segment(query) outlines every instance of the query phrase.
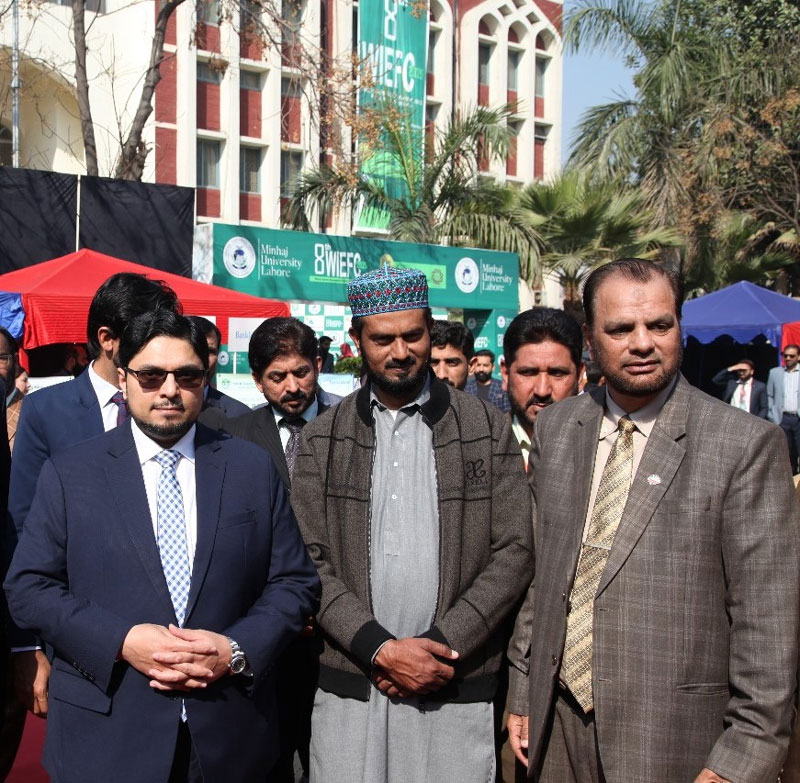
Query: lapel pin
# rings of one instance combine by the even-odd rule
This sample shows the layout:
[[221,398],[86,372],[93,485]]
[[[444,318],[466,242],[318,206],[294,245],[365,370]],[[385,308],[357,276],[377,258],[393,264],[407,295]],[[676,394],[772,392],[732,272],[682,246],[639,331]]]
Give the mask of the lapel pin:
[[661,481],[661,477],[656,474],[651,474],[647,479],[648,484],[652,486],[660,485]]

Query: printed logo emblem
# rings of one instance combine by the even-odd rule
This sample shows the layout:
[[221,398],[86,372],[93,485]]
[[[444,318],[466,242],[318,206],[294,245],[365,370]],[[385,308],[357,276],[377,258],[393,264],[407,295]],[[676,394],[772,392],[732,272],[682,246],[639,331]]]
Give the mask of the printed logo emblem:
[[472,293],[478,287],[480,280],[480,274],[478,266],[474,260],[468,257],[463,257],[457,264],[455,268],[455,278],[457,286],[463,293]]
[[254,271],[256,264],[256,253],[251,243],[246,239],[242,237],[233,237],[226,244],[223,251],[223,262],[226,269],[230,275],[236,278],[246,278]]
[[472,483],[483,483],[479,481],[486,476],[486,471],[484,468],[484,459],[479,459],[474,461],[467,461],[465,464],[465,473],[467,480]]

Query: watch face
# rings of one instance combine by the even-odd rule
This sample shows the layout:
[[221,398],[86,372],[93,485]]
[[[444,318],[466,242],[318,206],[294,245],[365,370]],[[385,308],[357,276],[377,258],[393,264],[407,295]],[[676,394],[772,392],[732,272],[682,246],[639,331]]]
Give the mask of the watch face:
[[231,672],[234,674],[240,674],[245,670],[246,666],[246,657],[242,654],[235,654],[231,660],[230,665]]

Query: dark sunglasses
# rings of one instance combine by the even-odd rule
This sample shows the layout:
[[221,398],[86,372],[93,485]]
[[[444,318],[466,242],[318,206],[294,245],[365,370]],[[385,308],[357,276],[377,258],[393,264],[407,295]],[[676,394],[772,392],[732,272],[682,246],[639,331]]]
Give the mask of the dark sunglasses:
[[182,368],[174,371],[169,371],[158,368],[151,368],[136,370],[126,367],[125,372],[134,376],[143,390],[155,390],[161,388],[168,375],[172,374],[177,385],[184,389],[194,389],[201,386],[206,374],[205,370],[193,367]]
[[784,353],[781,355],[785,358],[788,358],[793,359],[797,358],[797,355],[795,354]]

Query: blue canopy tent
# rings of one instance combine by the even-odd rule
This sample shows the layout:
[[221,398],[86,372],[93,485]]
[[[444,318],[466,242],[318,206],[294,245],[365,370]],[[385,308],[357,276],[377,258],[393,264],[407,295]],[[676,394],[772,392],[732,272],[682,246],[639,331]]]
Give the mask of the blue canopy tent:
[[0,292],[0,326],[6,328],[11,335],[18,339],[22,337],[25,314],[23,307],[21,294],[17,293],[12,293]]
[[800,320],[800,302],[748,282],[740,282],[726,288],[686,302],[683,306],[682,328],[684,343],[691,336],[703,343],[709,343],[726,334],[739,343],[748,343],[760,335],[764,335],[769,342],[778,349],[781,344],[782,324]]

